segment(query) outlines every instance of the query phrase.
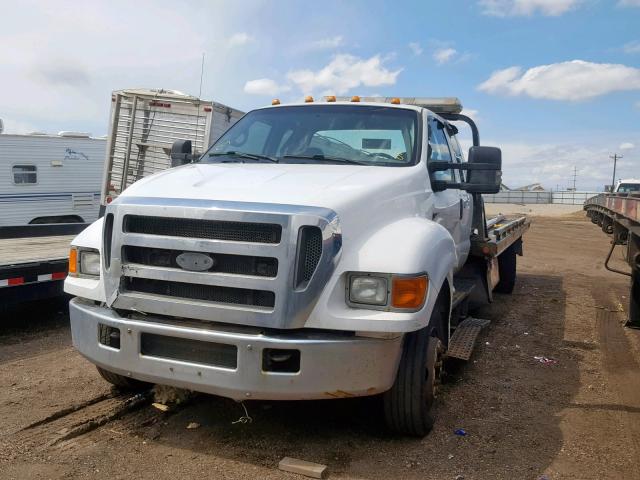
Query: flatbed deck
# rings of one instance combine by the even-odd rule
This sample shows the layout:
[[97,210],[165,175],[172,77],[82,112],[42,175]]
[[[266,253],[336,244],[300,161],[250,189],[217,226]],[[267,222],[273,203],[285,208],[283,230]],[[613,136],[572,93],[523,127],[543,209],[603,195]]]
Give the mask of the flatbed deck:
[[61,236],[22,238],[0,239],[0,267],[12,266],[22,264],[55,260],[68,258],[70,242],[74,237],[74,235],[63,235]]

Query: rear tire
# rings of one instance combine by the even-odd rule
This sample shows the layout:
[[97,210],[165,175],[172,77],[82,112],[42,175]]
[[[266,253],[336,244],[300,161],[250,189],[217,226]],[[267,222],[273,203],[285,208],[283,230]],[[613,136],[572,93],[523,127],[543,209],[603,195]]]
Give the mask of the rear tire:
[[436,329],[441,327],[443,314],[437,305],[428,326],[420,330],[406,335],[401,359],[394,385],[383,396],[385,419],[386,424],[389,429],[400,434],[423,437],[432,429],[434,423],[433,406],[442,371],[442,359],[445,349]]
[[517,262],[516,245],[513,244],[503,252],[498,258],[499,272],[500,280],[493,291],[506,294],[511,294],[514,290],[517,274]]
[[144,382],[108,371],[100,367],[96,366],[98,372],[105,380],[121,390],[132,391],[141,391],[150,389],[152,385],[148,383]]

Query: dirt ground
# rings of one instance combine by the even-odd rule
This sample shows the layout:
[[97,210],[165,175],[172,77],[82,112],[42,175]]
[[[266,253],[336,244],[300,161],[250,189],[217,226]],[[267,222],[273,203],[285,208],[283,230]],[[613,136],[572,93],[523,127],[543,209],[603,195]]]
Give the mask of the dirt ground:
[[[48,303],[3,313],[0,335],[0,477],[8,479],[43,478],[175,479],[180,478],[250,479],[257,478],[303,478],[278,471],[277,464],[284,455],[329,465],[331,478],[356,479],[640,479],[640,331],[623,328],[628,292],[626,277],[607,272],[602,266],[609,239],[579,213],[557,217],[536,217],[525,239],[525,256],[519,259],[519,280],[513,296],[501,296],[477,315],[491,320],[470,362],[452,366],[438,401],[438,414],[434,431],[424,439],[391,437],[382,429],[377,399],[335,400],[316,402],[246,402],[252,423],[233,423],[244,414],[241,405],[228,400],[202,395],[166,414],[150,406],[145,398],[112,392],[92,366],[75,352],[70,344],[68,320],[62,303]],[[551,358],[555,363],[543,364],[535,356]],[[459,427],[467,431],[466,437],[453,434]],[[189,422],[197,422],[201,427],[187,430]]]

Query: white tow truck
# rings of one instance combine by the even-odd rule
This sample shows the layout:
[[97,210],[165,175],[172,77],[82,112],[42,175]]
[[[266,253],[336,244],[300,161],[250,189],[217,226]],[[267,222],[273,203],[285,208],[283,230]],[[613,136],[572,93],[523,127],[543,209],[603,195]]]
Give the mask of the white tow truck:
[[[237,399],[322,399],[383,395],[386,424],[398,433],[422,436],[433,426],[433,402],[444,355],[468,359],[481,323],[467,316],[468,307],[492,301],[494,291],[511,293],[516,277],[516,254],[522,254],[522,235],[530,225],[526,217],[485,219],[481,193],[497,193],[501,180],[501,150],[480,146],[477,125],[463,114],[458,99],[326,97],[321,103],[309,98],[302,104],[270,106],[249,112],[201,156],[193,156],[188,142],[175,142],[172,151],[173,168],[145,178],[131,185],[106,207],[105,216],[73,239],[67,292],[76,296],[69,305],[74,346],[114,385],[131,389],[155,382]],[[466,162],[456,135],[458,122],[466,122],[471,128],[474,142]]]

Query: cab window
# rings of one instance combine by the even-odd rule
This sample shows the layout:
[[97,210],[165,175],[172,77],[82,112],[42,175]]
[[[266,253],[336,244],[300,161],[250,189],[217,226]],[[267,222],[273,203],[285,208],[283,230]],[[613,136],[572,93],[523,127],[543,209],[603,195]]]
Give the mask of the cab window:
[[[429,119],[429,153],[430,151],[429,161],[443,161],[450,162],[452,161],[452,157],[447,140],[447,136],[445,130],[445,124],[434,118]],[[452,182],[456,179],[452,170],[446,170],[444,171],[438,171],[433,173],[433,179],[437,181],[447,181]]]

